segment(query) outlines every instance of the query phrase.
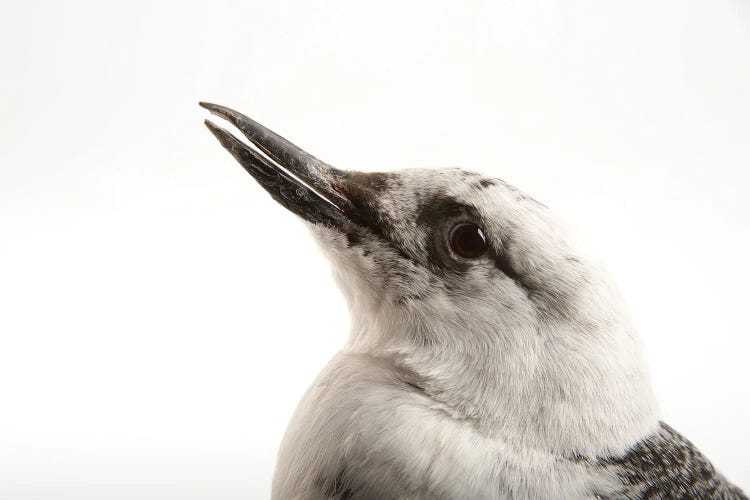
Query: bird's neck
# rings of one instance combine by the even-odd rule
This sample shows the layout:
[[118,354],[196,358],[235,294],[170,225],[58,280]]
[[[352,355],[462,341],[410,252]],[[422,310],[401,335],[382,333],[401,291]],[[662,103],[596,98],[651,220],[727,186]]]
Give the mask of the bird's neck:
[[[562,455],[601,456],[623,453],[631,444],[652,432],[658,424],[658,416],[648,371],[637,336],[628,322],[589,327],[584,331],[560,324],[548,326],[546,330],[512,332],[500,344],[485,340],[498,332],[435,332],[435,343],[424,342],[423,326],[399,320],[397,314],[389,313],[383,318],[366,317],[354,323],[349,349],[389,359],[413,379],[412,384],[457,418],[469,422],[483,435],[503,440],[523,448],[548,451]],[[532,342],[517,340],[535,335]]]

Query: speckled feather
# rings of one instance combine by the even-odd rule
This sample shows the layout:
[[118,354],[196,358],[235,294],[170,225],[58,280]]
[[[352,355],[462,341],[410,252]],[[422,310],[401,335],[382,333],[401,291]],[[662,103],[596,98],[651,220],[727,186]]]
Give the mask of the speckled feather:
[[623,489],[617,492],[616,498],[639,499],[721,499],[732,500],[747,499],[743,492],[727,480],[692,443],[665,423],[661,422],[658,431],[641,441],[621,457],[600,459],[598,465],[613,468],[624,484]]

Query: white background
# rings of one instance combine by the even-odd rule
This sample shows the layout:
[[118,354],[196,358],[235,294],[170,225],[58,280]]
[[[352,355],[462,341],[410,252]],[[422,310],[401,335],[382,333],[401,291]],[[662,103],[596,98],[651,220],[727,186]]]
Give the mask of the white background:
[[750,173],[750,4],[743,0],[591,2],[587,1],[369,2],[3,2],[0,30],[0,499],[268,498],[276,448],[298,399],[321,367],[346,339],[348,316],[325,261],[300,221],[276,205],[208,134],[197,100],[219,102],[243,111],[337,167],[371,170],[421,166],[463,166],[500,176],[549,205],[583,233],[620,283],[643,337],[665,419],[691,439],[734,481],[750,489],[747,287],[750,282]]

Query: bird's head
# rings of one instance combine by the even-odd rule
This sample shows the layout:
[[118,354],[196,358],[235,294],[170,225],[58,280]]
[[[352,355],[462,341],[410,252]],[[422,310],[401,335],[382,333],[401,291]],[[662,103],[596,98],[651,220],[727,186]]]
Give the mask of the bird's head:
[[279,203],[308,222],[333,264],[334,272],[352,310],[352,329],[348,350],[391,360],[412,384],[460,416],[504,434],[529,437],[531,445],[582,452],[617,447],[653,419],[653,405],[647,374],[629,316],[604,272],[580,253],[547,207],[503,181],[461,169],[414,169],[384,173],[347,172],[327,165],[247,117],[223,106],[201,103],[203,107],[233,123],[263,154],[208,121],[207,126],[232,155]]

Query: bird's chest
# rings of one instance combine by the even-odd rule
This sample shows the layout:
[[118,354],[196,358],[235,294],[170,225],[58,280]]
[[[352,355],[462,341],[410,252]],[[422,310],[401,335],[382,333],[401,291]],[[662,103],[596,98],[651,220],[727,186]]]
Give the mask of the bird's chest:
[[527,499],[561,499],[605,497],[620,485],[612,475],[603,470],[593,469],[586,464],[556,457],[536,451],[519,449],[510,446],[501,439],[482,436],[472,430],[470,426],[438,414],[430,418],[422,418],[414,425],[402,421],[400,426],[394,422],[392,444],[394,456],[402,457],[402,470],[410,471],[415,480],[413,485],[422,498],[464,498],[487,499],[510,498]]
[[508,439],[477,431],[477,423],[462,418],[423,393],[397,380],[390,370],[365,364],[356,364],[343,355],[331,364],[301,402],[288,430],[280,451],[274,483],[274,498],[398,498],[490,499],[509,498],[549,499],[594,498],[596,494],[604,496],[617,488],[612,477],[585,464],[538,451],[511,446]]

